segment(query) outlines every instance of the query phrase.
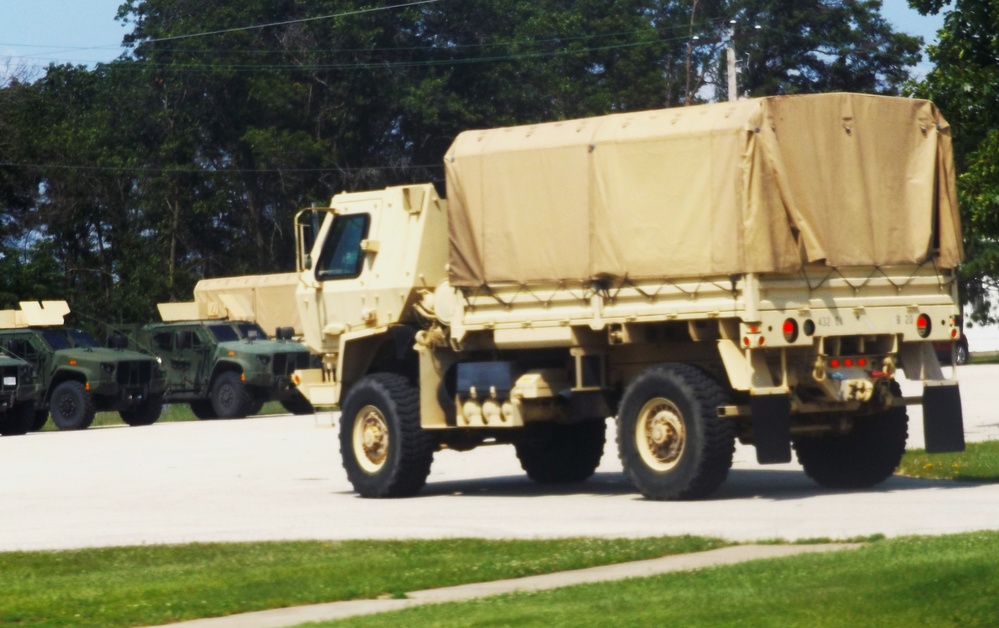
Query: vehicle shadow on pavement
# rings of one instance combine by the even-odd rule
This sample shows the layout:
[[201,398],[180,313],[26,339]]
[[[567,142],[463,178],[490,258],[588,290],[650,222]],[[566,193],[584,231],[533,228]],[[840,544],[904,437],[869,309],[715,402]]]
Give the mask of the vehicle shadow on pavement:
[[803,471],[759,469],[735,469],[730,472],[726,481],[709,499],[741,499],[754,498],[778,501],[803,499],[825,495],[871,493],[889,493],[903,491],[934,489],[950,489],[973,488],[981,483],[914,478],[896,475],[873,487],[856,489],[834,489],[821,487],[809,478]]
[[[795,470],[733,469],[719,489],[706,499],[711,501],[749,499],[765,499],[777,501],[805,499],[825,495],[867,493],[885,493],[929,489],[957,489],[978,487],[981,483],[923,479],[895,476],[874,487],[862,489],[829,489],[818,486],[804,472]],[[586,482],[563,484],[538,484],[521,475],[515,475],[476,479],[429,482],[420,492],[421,496],[451,496],[530,497],[542,497],[556,495],[601,495],[605,496],[632,495],[637,499],[643,499],[622,472],[597,472]]]
[[625,495],[631,493],[638,494],[622,472],[597,472],[588,480],[584,482],[560,484],[538,484],[521,474],[477,479],[430,482],[420,491],[420,496],[441,495],[466,495],[506,497],[541,497],[553,495]]

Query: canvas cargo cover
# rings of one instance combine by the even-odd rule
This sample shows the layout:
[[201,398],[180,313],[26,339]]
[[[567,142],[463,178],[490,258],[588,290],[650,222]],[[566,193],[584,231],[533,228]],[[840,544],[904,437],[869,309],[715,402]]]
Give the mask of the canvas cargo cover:
[[275,274],[208,279],[201,280],[195,285],[194,298],[196,303],[206,305],[208,311],[224,312],[227,318],[235,320],[247,320],[257,322],[268,334],[273,334],[278,327],[294,327],[296,335],[302,335],[303,329],[296,305],[295,292],[298,282],[298,273],[281,273]]
[[795,271],[808,261],[834,266],[919,264],[936,255],[936,264],[949,269],[963,258],[949,126],[930,101],[841,93],[768,98],[461,133],[445,156],[449,206],[450,282],[457,286],[614,278],[699,277],[704,275]]

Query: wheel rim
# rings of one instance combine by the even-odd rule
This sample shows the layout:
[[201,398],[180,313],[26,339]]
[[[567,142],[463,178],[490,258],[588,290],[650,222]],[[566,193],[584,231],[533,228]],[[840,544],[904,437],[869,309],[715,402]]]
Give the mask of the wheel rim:
[[379,409],[370,405],[362,408],[358,413],[354,422],[353,435],[353,451],[360,466],[368,473],[376,473],[381,470],[387,459],[389,443],[389,434],[387,421]]
[[68,418],[74,416],[77,410],[76,400],[69,394],[62,394],[58,400],[58,404],[55,406],[59,409],[60,418]]
[[639,454],[646,465],[655,471],[669,471],[676,467],[683,455],[686,442],[686,430],[682,415],[674,403],[664,398],[658,397],[650,400],[644,405],[639,413],[635,431],[635,440]]
[[228,410],[232,408],[234,404],[236,395],[234,388],[229,385],[224,385],[220,388],[219,397],[220,406]]

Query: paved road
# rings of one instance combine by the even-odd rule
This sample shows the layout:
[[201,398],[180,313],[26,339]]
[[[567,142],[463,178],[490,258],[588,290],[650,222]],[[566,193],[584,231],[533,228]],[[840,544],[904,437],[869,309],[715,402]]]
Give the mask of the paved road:
[[[622,475],[611,432],[604,460],[591,482],[561,489],[534,485],[524,477],[511,447],[489,447],[463,453],[448,451],[438,453],[427,488],[416,499],[366,500],[354,496],[338,459],[336,430],[319,426],[313,417],[280,416],[242,420],[159,424],[144,428],[110,427],[77,432],[49,432],[0,438],[0,551],[203,541],[442,537],[527,538],[573,536],[634,536],[700,534],[743,540],[828,537],[838,539],[871,534],[935,534],[999,528],[999,486],[893,478],[873,490],[835,493],[817,489],[795,464],[759,467],[753,449],[740,447],[729,479],[710,501],[650,503],[637,495]],[[993,387],[999,380],[999,365],[974,365],[959,368],[968,440],[999,438],[999,410],[995,409]],[[919,408],[911,408],[910,446],[922,445]]]

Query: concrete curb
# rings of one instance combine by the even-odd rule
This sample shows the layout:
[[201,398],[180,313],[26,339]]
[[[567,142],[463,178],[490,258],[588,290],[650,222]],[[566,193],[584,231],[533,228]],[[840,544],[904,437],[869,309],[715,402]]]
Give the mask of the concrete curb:
[[309,622],[325,621],[398,610],[428,604],[460,601],[522,591],[540,591],[581,584],[647,577],[665,573],[728,565],[755,560],[860,548],[861,544],[815,544],[811,545],[739,545],[714,550],[528,577],[490,582],[476,583],[412,592],[404,599],[355,600],[285,608],[214,618],[202,619],[167,625],[188,628],[281,628]]

